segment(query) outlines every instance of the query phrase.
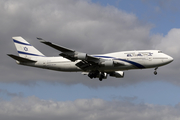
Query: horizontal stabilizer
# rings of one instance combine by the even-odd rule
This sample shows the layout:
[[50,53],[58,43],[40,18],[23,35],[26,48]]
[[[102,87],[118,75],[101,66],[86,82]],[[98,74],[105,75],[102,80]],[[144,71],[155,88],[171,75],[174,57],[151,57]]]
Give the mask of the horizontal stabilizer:
[[16,60],[20,62],[33,63],[38,61],[36,61],[25,58],[20,57],[12,54],[7,54],[7,55]]

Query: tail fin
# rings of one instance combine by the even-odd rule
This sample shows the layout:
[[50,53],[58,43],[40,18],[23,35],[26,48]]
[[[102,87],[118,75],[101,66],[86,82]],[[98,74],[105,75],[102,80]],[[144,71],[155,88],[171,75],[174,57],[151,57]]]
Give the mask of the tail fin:
[[13,39],[13,41],[15,45],[20,57],[27,58],[40,57],[44,57],[44,55],[29,43],[24,39],[20,36],[16,37],[12,37]]

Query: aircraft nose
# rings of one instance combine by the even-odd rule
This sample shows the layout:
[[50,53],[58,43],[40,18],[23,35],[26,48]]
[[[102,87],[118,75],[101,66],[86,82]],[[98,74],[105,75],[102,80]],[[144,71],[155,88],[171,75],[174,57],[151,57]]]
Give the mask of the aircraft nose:
[[172,62],[174,59],[173,58],[169,56],[168,58],[169,62]]
[[167,55],[166,54],[166,59],[164,59],[162,60],[164,64],[168,64],[172,62],[173,60],[173,58],[171,56]]

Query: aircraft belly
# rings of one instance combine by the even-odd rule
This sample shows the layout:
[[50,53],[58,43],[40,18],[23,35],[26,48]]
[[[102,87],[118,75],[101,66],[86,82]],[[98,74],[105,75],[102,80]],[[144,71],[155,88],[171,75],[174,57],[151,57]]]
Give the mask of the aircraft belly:
[[150,61],[145,62],[147,63],[144,65],[148,68],[152,68],[165,65],[165,63],[163,63],[163,61],[159,59],[160,60],[155,60],[157,59]]
[[125,66],[121,66],[113,67],[115,66],[109,67],[100,67],[98,70],[106,72],[117,71],[122,71],[136,68],[132,65],[127,65]]
[[55,66],[58,71],[73,71],[71,72],[76,71],[83,71],[81,69],[76,66],[74,62],[69,62],[67,63],[59,63]]
[[36,67],[47,69],[59,71],[66,71],[64,72],[68,71],[66,72],[70,71],[69,72],[81,71],[77,66],[76,67],[74,62],[38,62],[33,66]]

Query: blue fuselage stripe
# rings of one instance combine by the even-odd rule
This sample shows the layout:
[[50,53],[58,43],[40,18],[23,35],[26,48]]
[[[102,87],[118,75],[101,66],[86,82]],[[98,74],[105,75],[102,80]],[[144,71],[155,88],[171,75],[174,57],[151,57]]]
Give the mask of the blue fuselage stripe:
[[123,59],[117,59],[115,60],[120,60],[131,64],[136,66],[137,67],[141,69],[146,68],[144,66],[138,63],[131,61]]
[[18,41],[14,39],[13,40],[14,42],[19,44],[31,46],[30,44],[25,43]]
[[141,69],[146,68],[144,66],[138,63],[131,61],[123,59],[116,58],[107,56],[95,56],[93,57],[106,58],[111,58],[115,60],[118,60],[126,62],[131,64]]
[[27,55],[38,56],[44,57],[45,56],[35,54],[23,52],[22,51],[18,51],[19,54],[23,54]]

